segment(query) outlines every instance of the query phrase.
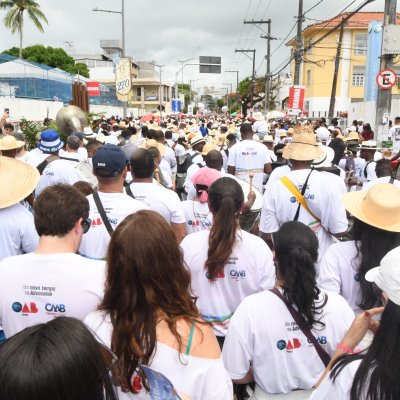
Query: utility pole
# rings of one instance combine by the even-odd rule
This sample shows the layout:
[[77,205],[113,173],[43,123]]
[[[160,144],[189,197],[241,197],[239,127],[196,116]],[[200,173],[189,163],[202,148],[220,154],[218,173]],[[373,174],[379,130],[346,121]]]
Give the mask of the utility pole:
[[302,51],[303,46],[302,41],[302,23],[304,18],[303,13],[303,0],[299,0],[298,16],[297,21],[297,30],[296,43],[295,60],[294,83],[294,85],[300,85],[300,70],[302,58]]
[[250,58],[246,53],[252,52],[253,53],[252,62],[252,73],[251,92],[251,108],[253,108],[254,102],[253,104],[254,94],[255,76],[255,55],[256,51],[255,49],[249,50],[250,49],[246,50],[240,49],[241,50],[235,49],[235,52],[245,53],[246,55],[246,56]]
[[334,116],[335,101],[336,95],[337,84],[338,76],[340,61],[341,50],[343,37],[345,22],[343,18],[342,23],[342,24],[340,28],[339,41],[336,54],[335,60],[334,71],[332,87],[331,92],[330,103],[329,107],[328,118],[332,119]]
[[265,79],[265,114],[267,114],[269,110],[270,96],[270,54],[271,50],[270,41],[278,39],[271,37],[271,19],[267,20],[258,20],[244,21],[244,24],[268,24],[268,28],[267,35],[261,35],[260,37],[267,40],[267,53],[266,57],[267,63],[267,67]]
[[[391,110],[392,90],[390,89],[385,90],[379,89],[378,93],[376,109],[375,128],[375,140],[380,130],[382,130],[384,124],[383,119],[385,112],[390,114]],[[384,26],[396,24],[396,0],[385,0],[384,19],[383,24]],[[381,57],[380,70],[393,67],[393,55],[383,55],[382,53]],[[395,138],[390,138],[393,140]],[[383,45],[382,48],[383,51]]]

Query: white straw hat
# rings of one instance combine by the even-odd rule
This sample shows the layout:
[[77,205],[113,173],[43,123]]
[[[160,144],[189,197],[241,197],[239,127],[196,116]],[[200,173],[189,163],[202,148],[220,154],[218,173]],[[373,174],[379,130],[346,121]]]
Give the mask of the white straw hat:
[[40,175],[37,169],[25,163],[8,157],[0,156],[0,209],[8,207],[16,204],[30,195],[36,187],[39,181]]

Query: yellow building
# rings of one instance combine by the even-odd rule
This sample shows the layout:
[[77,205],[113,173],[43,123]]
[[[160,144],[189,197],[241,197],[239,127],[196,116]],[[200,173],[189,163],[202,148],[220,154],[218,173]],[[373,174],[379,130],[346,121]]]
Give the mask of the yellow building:
[[[347,22],[344,28],[337,85],[336,89],[335,116],[339,116],[341,112],[349,112],[350,102],[361,102],[364,98],[365,73],[368,37],[368,26],[371,21],[383,21],[383,12],[360,12],[353,15]],[[305,97],[304,110],[308,112],[308,116],[314,118],[327,117],[334,74],[335,59],[339,40],[339,28],[322,40],[308,51],[304,53],[300,71],[300,85],[305,86]],[[343,13],[334,19],[310,25],[303,31],[303,44],[304,48],[319,39],[340,22],[349,13]],[[292,52],[296,51],[296,41],[294,37],[287,45],[292,47]],[[294,73],[294,61],[291,62],[292,73]],[[399,94],[399,90],[395,88],[392,93]],[[395,68],[400,75],[400,68]],[[399,13],[397,23],[400,21]]]

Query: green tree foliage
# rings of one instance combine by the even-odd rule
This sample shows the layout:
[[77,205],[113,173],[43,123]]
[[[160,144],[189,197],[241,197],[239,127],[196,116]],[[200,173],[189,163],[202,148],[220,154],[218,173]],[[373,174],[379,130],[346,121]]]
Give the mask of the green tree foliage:
[[[84,77],[89,78],[89,71],[86,64],[80,63],[75,64],[74,60],[61,48],[54,48],[50,46],[46,47],[42,45],[35,45],[24,48],[22,52],[22,58],[28,61],[34,62],[46,65],[54,68],[58,68],[69,73],[74,74],[78,73]],[[3,52],[4,53],[13,56],[18,57],[19,49],[14,47]]]
[[32,21],[38,30],[43,33],[44,31],[42,22],[48,23],[47,18],[40,9],[40,5],[36,2],[32,0],[9,0],[5,1],[0,1],[0,9],[4,10],[8,10],[3,20],[5,26],[11,30],[12,34],[18,31],[20,39],[18,57],[22,58],[24,19],[24,13],[26,12],[28,16]]

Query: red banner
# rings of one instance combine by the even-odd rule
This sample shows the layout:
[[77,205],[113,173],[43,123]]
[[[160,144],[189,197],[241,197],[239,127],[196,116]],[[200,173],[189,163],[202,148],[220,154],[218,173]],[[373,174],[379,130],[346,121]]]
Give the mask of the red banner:
[[100,89],[99,82],[88,82],[86,83],[88,94],[88,96],[92,97],[96,96],[100,96]]
[[289,97],[289,102],[288,104],[290,109],[294,109],[301,110],[303,109],[304,101],[305,90],[304,87],[300,86],[292,86],[291,88],[290,86]]

